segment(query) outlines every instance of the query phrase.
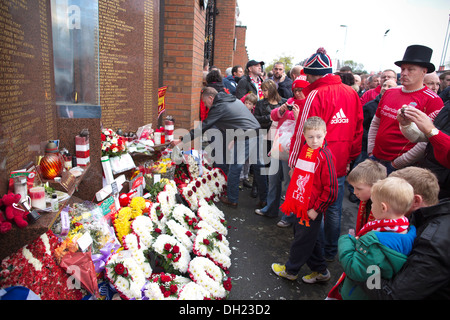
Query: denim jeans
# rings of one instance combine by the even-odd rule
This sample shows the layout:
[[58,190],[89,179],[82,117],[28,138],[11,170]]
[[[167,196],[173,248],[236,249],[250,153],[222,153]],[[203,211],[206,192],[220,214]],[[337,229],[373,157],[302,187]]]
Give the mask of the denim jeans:
[[277,217],[279,213],[279,209],[281,200],[283,185],[287,180],[288,183],[290,179],[288,161],[279,160],[277,159],[271,158],[271,166],[269,169],[268,190],[267,197],[267,205],[260,210],[270,217]]
[[338,240],[340,236],[342,209],[342,205],[345,192],[344,184],[345,186],[346,175],[341,177],[337,178],[338,182],[338,193],[336,201],[331,205],[328,208],[324,217],[322,226],[321,231],[321,237],[323,237],[324,247],[324,256],[327,258],[334,258],[337,253],[338,249]]
[[386,167],[387,171],[387,175],[388,175],[394,171],[398,170],[392,166],[392,161],[384,160],[379,159],[372,155],[372,156],[369,157],[369,159],[376,161],[382,164],[382,165]]
[[[257,147],[257,137],[253,137],[245,140],[245,145],[243,146],[240,144],[235,143],[233,147],[233,151],[229,159],[227,183],[227,192],[228,200],[234,203],[238,203],[239,195],[239,191],[240,175],[243,167],[250,155],[255,154]],[[244,147],[244,153],[240,148]]]

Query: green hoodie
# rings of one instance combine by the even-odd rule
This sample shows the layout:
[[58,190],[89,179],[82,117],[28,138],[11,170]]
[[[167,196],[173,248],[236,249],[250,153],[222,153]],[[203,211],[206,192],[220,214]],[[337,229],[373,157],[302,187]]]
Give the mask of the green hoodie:
[[375,286],[378,282],[376,273],[381,272],[381,278],[388,279],[392,278],[402,267],[406,261],[407,255],[392,249],[381,243],[376,235],[378,232],[371,231],[357,239],[349,235],[344,235],[339,238],[338,246],[339,250],[339,259],[346,275],[346,276],[340,291],[343,300],[365,300],[370,299],[358,285],[357,282],[366,282],[369,278],[369,283]]

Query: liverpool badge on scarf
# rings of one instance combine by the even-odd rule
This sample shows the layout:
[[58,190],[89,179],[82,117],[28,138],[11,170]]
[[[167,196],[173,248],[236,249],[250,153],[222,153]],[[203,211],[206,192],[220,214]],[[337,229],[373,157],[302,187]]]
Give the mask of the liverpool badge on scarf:
[[289,185],[287,191],[284,203],[281,205],[280,210],[287,215],[294,213],[300,220],[299,224],[305,224],[305,226],[309,227],[308,206],[314,179],[315,165],[319,152],[321,148],[313,149],[306,144],[302,148],[299,159],[298,159]]

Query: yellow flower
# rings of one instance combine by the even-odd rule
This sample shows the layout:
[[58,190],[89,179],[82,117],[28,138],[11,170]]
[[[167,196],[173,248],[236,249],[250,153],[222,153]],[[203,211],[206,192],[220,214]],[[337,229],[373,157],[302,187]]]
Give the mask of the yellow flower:
[[133,197],[129,205],[131,208],[136,209],[144,210],[146,207],[145,203],[145,199],[142,197]]

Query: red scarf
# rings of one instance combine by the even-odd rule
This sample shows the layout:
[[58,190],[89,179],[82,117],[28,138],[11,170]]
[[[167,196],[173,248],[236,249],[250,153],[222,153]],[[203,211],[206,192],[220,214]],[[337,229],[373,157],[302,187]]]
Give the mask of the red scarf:
[[[407,218],[403,217],[398,219],[392,219],[376,220],[367,222],[356,235],[360,237],[371,231],[376,231],[393,232],[400,233],[407,230],[409,226],[409,222]],[[345,278],[345,273],[343,273],[338,280],[334,287],[330,291],[327,296],[327,300],[342,300],[339,290],[339,288],[342,284]]]
[[258,77],[256,82],[252,77],[250,77],[251,81],[255,86],[258,92],[257,94],[258,98],[258,100],[260,100],[264,98],[264,96],[261,89],[261,83],[262,83],[259,77]]
[[368,214],[366,210],[367,206],[367,201],[360,201],[357,217],[356,227],[355,231],[357,235],[358,234],[360,230],[367,222],[376,220],[375,219],[371,211]]
[[281,205],[280,210],[287,215],[294,213],[300,219],[299,223],[301,224],[305,223],[305,227],[309,227],[309,218],[307,213],[311,192],[313,187],[315,166],[317,158],[321,148],[311,149],[306,143],[302,148],[299,158],[297,162],[287,190],[286,197],[284,203]]

